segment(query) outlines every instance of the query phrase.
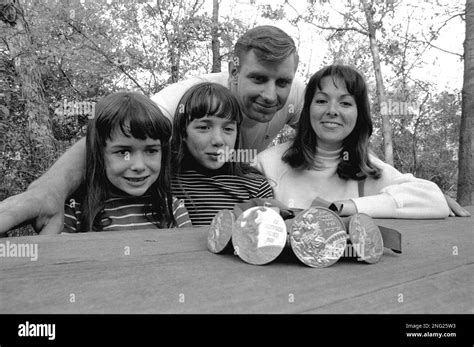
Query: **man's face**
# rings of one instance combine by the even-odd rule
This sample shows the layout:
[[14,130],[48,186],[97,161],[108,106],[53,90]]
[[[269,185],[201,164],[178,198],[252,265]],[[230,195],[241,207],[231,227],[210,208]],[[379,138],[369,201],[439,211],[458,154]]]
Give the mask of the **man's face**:
[[248,117],[256,121],[264,123],[268,122],[272,119],[276,112],[283,108],[287,100],[296,71],[296,61],[294,53],[282,61],[272,63],[259,60],[252,49],[241,60],[231,65],[231,89],[237,97],[242,105],[244,114]]

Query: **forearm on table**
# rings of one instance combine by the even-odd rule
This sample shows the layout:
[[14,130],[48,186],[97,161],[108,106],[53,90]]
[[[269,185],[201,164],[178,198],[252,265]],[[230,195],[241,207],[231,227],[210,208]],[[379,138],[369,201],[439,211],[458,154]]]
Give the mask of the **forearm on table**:
[[83,179],[85,173],[86,159],[86,149],[85,138],[80,140],[69,149],[53,164],[49,170],[36,180],[29,185],[28,189],[32,189],[38,187],[45,187],[64,197],[64,200],[73,193],[80,185]]

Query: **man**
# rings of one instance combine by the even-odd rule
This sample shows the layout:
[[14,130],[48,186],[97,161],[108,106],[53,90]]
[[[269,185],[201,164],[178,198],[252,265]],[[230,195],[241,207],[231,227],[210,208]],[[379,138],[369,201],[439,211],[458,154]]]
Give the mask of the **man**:
[[284,31],[272,26],[260,26],[246,32],[236,43],[234,49],[234,57],[229,63],[229,73],[214,73],[192,78],[170,85],[151,98],[171,120],[178,107],[178,103],[185,91],[192,86],[201,82],[213,82],[228,87],[240,102],[244,113],[242,128],[241,148],[248,149],[255,149],[259,152],[266,148],[286,124],[295,127],[298,121],[302,108],[304,96],[304,84],[301,79],[295,78],[298,61],[298,57],[293,40]]
[[[229,63],[229,73],[208,74],[171,85],[152,98],[171,120],[178,106],[180,98],[189,87],[203,81],[219,83],[228,87],[240,102],[244,114],[242,126],[241,149],[255,149],[259,152],[266,148],[285,125],[296,126],[303,105],[304,85],[302,81],[295,78],[298,61],[298,56],[294,42],[284,31],[272,26],[260,26],[247,31],[237,42],[234,48],[234,57]],[[43,234],[59,233],[63,228],[64,201],[80,186],[85,170],[85,140],[82,139],[67,151],[44,175],[30,185],[26,192],[11,197],[0,203],[0,235],[19,224],[30,220],[36,230]]]

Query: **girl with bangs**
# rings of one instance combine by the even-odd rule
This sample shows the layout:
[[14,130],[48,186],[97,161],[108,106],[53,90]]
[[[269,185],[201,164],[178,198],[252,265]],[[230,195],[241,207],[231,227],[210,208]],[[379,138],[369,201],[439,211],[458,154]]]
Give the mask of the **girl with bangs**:
[[184,201],[190,216],[193,226],[202,226],[211,224],[213,218],[221,209],[228,209],[232,210],[235,204],[248,201],[253,198],[271,198],[273,194],[270,186],[267,181],[251,164],[255,164],[257,150],[239,149],[240,131],[240,126],[242,119],[241,109],[235,96],[226,88],[218,84],[205,82],[192,87],[184,94],[179,103],[174,118],[171,144],[173,176],[172,181],[173,194]]
[[373,130],[366,83],[362,75],[352,67],[343,65],[331,65],[320,70],[312,76],[306,88],[303,108],[297,132],[293,141],[266,150],[258,155],[258,168],[271,180],[275,182],[274,191],[275,198],[291,207],[307,209],[316,197],[343,204],[342,215],[347,216],[357,213],[364,213],[375,218],[446,218],[449,214],[448,203],[438,186],[432,182],[416,178],[410,174],[404,174],[379,159],[369,152],[369,139]]
[[118,92],[105,97],[95,105],[95,116],[88,124],[86,139],[86,181],[66,203],[64,232],[109,231],[166,228],[191,226],[187,211],[183,203],[171,195],[169,141],[171,134],[171,123],[148,97],[134,92]]

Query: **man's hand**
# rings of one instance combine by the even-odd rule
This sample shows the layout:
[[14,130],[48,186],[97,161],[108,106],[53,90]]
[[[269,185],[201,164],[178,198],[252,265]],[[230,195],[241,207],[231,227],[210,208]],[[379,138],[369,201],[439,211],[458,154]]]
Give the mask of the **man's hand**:
[[31,221],[36,231],[42,234],[58,234],[63,230],[64,216],[64,200],[58,194],[46,189],[35,187],[17,195],[11,196],[0,203],[0,236],[6,236],[7,231],[16,227],[23,223]]
[[452,198],[445,194],[446,195],[444,195],[450,210],[450,216],[453,216],[468,217],[472,215],[465,209],[461,206]]

